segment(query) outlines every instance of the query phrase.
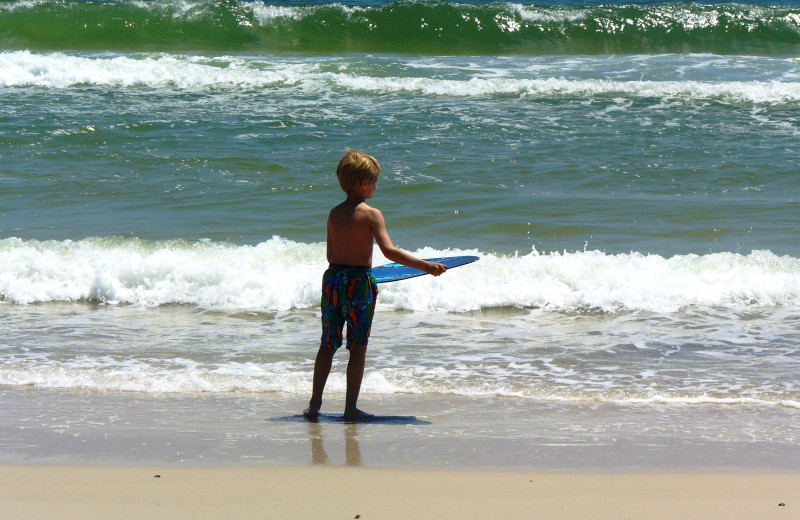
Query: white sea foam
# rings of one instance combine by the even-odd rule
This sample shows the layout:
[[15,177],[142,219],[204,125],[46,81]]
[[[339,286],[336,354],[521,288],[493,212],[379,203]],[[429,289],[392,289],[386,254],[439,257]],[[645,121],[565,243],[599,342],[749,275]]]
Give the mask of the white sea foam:
[[[38,54],[27,51],[0,52],[0,87],[34,87],[59,89],[92,86],[115,88],[169,88],[185,90],[212,89],[299,89],[306,92],[328,92],[335,90],[382,93],[412,93],[430,96],[477,97],[495,96],[538,97],[564,97],[618,96],[644,98],[700,100],[709,99],[733,102],[766,103],[795,103],[800,101],[800,83],[774,80],[730,81],[628,81],[601,79],[573,79],[561,77],[494,77],[466,76],[462,79],[447,79],[424,77],[384,77],[381,73],[374,76],[345,72],[322,72],[315,61],[236,57],[209,57],[157,54],[144,56],[122,55],[102,55],[92,56],[57,53]],[[292,16],[291,11],[273,13],[269,16]]]
[[237,87],[242,88],[266,87],[275,84],[291,84],[303,79],[303,75],[296,75],[290,65],[272,70],[252,70],[245,59],[229,58],[214,59],[195,56],[189,57],[166,55],[138,58],[128,56],[96,57],[76,56],[59,53],[41,54],[20,51],[0,53],[0,86],[15,87],[67,88],[89,86],[112,87],[135,87],[193,89]]
[[186,359],[173,359],[171,366],[159,366],[140,360],[128,360],[121,362],[103,358],[83,361],[79,360],[37,364],[16,362],[7,366],[0,365],[0,385],[29,386],[40,388],[106,391],[139,392],[155,394],[174,393],[265,393],[276,392],[306,394],[310,392],[310,374],[303,372],[287,373],[256,365],[238,366],[217,366],[210,370],[200,363]]
[[47,4],[50,0],[19,0],[15,1],[8,1],[0,2],[0,12],[5,11],[12,12],[18,9],[29,9],[34,8],[38,6]]
[[[311,392],[312,366],[290,367],[283,363],[234,363],[210,364],[175,357],[167,363],[162,360],[133,359],[119,360],[107,357],[52,361],[47,359],[27,359],[16,354],[10,358],[0,358],[0,385],[56,389],[135,392],[152,394],[187,393],[277,393],[305,396]],[[607,404],[623,406],[659,405],[670,406],[760,406],[793,408],[800,409],[800,403],[795,392],[746,394],[741,392],[731,392],[727,395],[711,395],[690,389],[674,389],[661,393],[644,390],[634,391],[611,388],[596,388],[591,391],[576,391],[555,382],[554,386],[522,386],[514,377],[465,379],[444,368],[428,368],[423,375],[418,368],[395,369],[373,368],[366,374],[361,393],[375,396],[403,394],[514,398],[539,402]],[[346,382],[344,374],[337,371],[331,374],[326,389],[330,395],[344,395]]]
[[[478,254],[480,262],[453,270],[440,278],[425,277],[400,283],[381,284],[380,309],[437,310],[459,312],[502,307],[531,308],[560,311],[595,309],[611,312],[630,310],[669,312],[695,306],[800,306],[800,259],[757,250],[749,254],[725,253],[666,257],[636,253],[612,255],[597,251],[505,256],[477,251],[425,249],[415,252],[424,257],[465,254]],[[319,280],[325,267],[324,244],[303,244],[277,237],[253,246],[233,246],[207,242],[149,242],[133,239],[99,239],[41,242],[11,238],[0,241],[0,297],[7,302],[24,305],[36,302],[93,300],[102,302],[154,306],[177,303],[215,309],[239,309],[272,311],[313,308],[318,304]],[[384,260],[376,249],[375,264]]]
[[266,25],[277,19],[282,19],[299,20],[306,16],[306,11],[300,8],[296,7],[273,5],[257,4],[253,3],[252,6],[254,18],[262,25]]
[[151,306],[173,303],[191,304],[209,308],[232,308],[278,310],[308,307],[318,298],[318,284],[319,258],[325,255],[321,245],[304,245],[276,238],[258,245],[234,247],[202,242],[197,244],[173,243],[149,244],[134,240],[128,241],[89,239],[78,242],[25,242],[15,239],[0,240],[0,257],[6,264],[0,271],[0,294],[5,301],[24,304],[37,302],[93,300],[111,303],[128,303]]
[[564,22],[568,22],[573,23],[580,20],[583,20],[590,16],[590,11],[585,8],[577,8],[569,7],[554,9],[553,8],[547,9],[535,6],[519,4],[510,4],[510,8],[523,20],[527,22],[539,22],[543,23]]
[[259,25],[268,26],[276,20],[284,19],[293,20],[300,20],[309,16],[309,13],[321,8],[338,10],[347,16],[352,16],[353,14],[366,11],[368,8],[333,3],[317,6],[305,6],[301,7],[291,6],[267,5],[256,2],[250,2],[242,5],[249,10],[252,10],[253,16]]
[[537,97],[554,97],[627,96],[643,98],[710,99],[756,103],[786,103],[800,101],[800,84],[775,81],[741,81],[719,82],[683,81],[614,81],[601,79],[575,80],[560,78],[530,79],[508,79],[504,78],[490,79],[474,78],[462,81],[421,78],[369,78],[341,75],[331,79],[347,89],[380,92],[410,92],[427,95],[464,97],[502,95]]

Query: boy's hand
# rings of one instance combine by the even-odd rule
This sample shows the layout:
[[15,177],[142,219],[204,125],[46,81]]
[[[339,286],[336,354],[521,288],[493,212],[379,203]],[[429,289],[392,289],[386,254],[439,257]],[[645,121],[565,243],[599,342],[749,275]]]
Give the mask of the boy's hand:
[[438,263],[429,262],[427,267],[426,272],[434,276],[438,276],[444,273],[448,269],[444,264]]

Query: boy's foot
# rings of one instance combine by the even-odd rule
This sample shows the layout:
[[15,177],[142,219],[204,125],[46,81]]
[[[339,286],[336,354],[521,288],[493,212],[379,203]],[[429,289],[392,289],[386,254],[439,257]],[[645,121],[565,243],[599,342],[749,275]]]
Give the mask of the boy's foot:
[[345,422],[352,422],[367,421],[376,417],[371,414],[362,411],[357,409],[352,412],[345,412],[343,418]]
[[303,411],[303,416],[310,420],[314,420],[318,419],[319,411],[321,407],[321,403],[313,403],[313,401],[309,403],[309,407]]

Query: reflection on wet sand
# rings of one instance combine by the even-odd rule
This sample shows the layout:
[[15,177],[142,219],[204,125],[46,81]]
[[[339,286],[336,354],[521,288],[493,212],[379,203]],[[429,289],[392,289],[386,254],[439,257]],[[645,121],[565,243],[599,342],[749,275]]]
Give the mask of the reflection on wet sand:
[[[326,465],[330,464],[328,455],[324,447],[323,428],[320,423],[309,422],[309,436],[311,444],[311,450],[312,464],[319,465]],[[361,466],[362,460],[358,436],[358,424],[347,424],[344,429],[345,439],[345,465],[350,466]]]

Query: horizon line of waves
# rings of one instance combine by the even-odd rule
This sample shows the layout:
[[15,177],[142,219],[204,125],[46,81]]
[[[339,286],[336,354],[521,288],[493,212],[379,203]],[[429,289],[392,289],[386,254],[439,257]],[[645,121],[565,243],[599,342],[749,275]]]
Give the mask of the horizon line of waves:
[[0,4],[0,28],[6,49],[93,50],[210,50],[335,53],[364,52],[393,52],[428,55],[443,54],[578,54],[698,52],[729,54],[796,54],[800,48],[800,8],[779,5],[675,3],[580,6],[546,6],[505,3],[476,4],[405,0],[370,6],[353,6],[337,3],[302,6],[273,5],[252,1],[174,0],[119,2],[66,2],[59,0],[17,0]]
[[[642,253],[608,254],[598,251],[585,251],[511,256],[474,250],[439,250],[425,247],[413,253],[424,258],[467,254],[481,256],[481,261],[451,271],[439,278],[428,277],[382,285],[378,310],[405,310],[465,312],[494,308],[540,309],[558,312],[582,312],[588,310],[607,312],[643,311],[672,313],[691,307],[794,307],[800,305],[800,259],[771,252],[692,254],[669,257]],[[224,310],[274,311],[316,309],[319,297],[319,281],[325,266],[325,243],[305,244],[277,237],[253,246],[237,246],[208,242],[150,242],[137,239],[111,238],[40,242],[13,238],[0,240],[0,303],[17,304],[64,301],[69,302],[89,301],[150,307],[177,304]],[[373,259],[377,265],[385,261],[377,248]]]
[[29,87],[60,89],[95,87],[194,90],[238,89],[259,92],[266,88],[290,94],[340,91],[371,94],[408,94],[447,97],[509,97],[538,99],[545,98],[628,97],[679,100],[716,100],[722,102],[765,104],[794,104],[800,102],[800,83],[774,80],[736,81],[671,81],[587,79],[572,79],[549,77],[535,78],[484,78],[446,79],[426,77],[389,77],[320,70],[319,64],[302,61],[287,63],[271,63],[259,58],[225,56],[213,57],[178,55],[129,55],[85,57],[61,53],[38,54],[27,51],[0,52],[0,87],[12,88]]

